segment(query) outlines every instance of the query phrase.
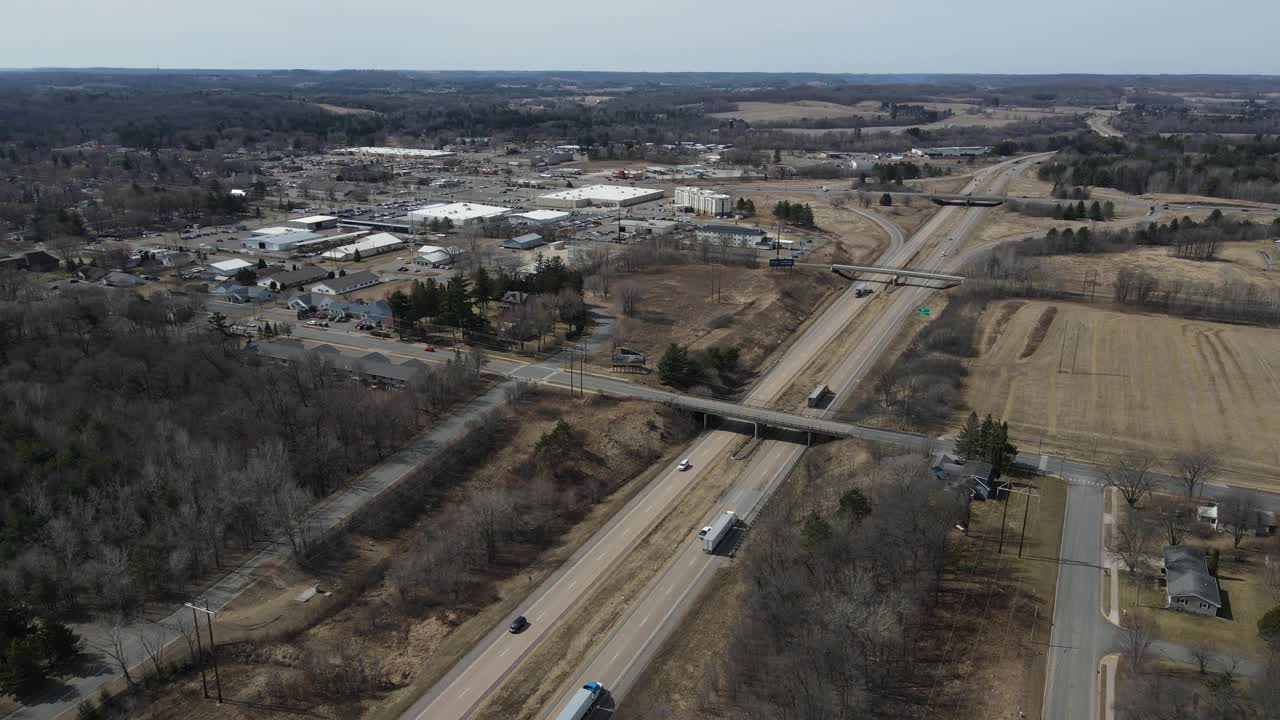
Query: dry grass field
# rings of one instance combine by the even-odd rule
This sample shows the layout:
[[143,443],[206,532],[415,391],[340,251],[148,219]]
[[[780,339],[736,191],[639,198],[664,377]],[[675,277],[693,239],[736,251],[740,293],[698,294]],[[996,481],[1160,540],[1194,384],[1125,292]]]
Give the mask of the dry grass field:
[[802,100],[788,103],[762,102],[740,102],[736,111],[710,114],[711,117],[741,119],[750,122],[772,122],[805,119],[818,119],[862,115],[879,110],[879,102],[865,101],[856,105],[845,105],[821,101]]
[[[1280,417],[1273,410],[1280,401],[1280,331],[1118,312],[1069,303],[1006,301],[989,307],[979,328],[978,357],[971,365],[965,393],[967,403],[976,411],[1006,418],[1020,447],[1054,449],[1084,460],[1119,452],[1148,451],[1165,458],[1182,448],[1205,445],[1219,449],[1224,470],[1260,478],[1273,478],[1280,451],[1272,440],[1280,430]],[[1051,323],[1037,331],[1037,325],[1049,306],[1058,308]]]
[[[747,371],[757,370],[768,355],[783,343],[834,291],[846,284],[830,272],[808,268],[777,270],[697,265],[667,267],[660,271],[620,276],[608,300],[613,314],[620,319],[615,329],[615,340],[626,347],[647,353],[656,359],[672,341],[699,351],[715,347],[740,347],[742,365]],[[642,295],[634,317],[622,317],[621,301],[623,287],[638,287]],[[609,348],[602,349],[598,361],[607,364]],[[720,292],[718,300],[712,291],[718,278]]]

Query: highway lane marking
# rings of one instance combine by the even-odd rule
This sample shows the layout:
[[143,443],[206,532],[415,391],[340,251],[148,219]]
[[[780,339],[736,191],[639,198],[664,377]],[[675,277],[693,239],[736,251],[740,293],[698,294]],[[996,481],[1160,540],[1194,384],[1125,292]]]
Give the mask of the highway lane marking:
[[510,648],[511,647],[508,647],[504,649],[502,653],[500,653],[499,657],[503,657],[509,652]]
[[688,565],[692,565],[696,562],[698,558],[695,556],[691,558],[689,563],[688,564]]
[[459,695],[459,699],[464,698],[470,691],[470,687],[468,686],[463,688]]
[[568,587],[568,590],[572,590],[577,584],[578,580],[575,579]]
[[675,587],[674,584],[669,584],[671,585],[668,585],[667,589],[664,595],[669,595]]
[[650,615],[646,615],[643,620],[639,623],[642,628],[647,622],[650,617]]

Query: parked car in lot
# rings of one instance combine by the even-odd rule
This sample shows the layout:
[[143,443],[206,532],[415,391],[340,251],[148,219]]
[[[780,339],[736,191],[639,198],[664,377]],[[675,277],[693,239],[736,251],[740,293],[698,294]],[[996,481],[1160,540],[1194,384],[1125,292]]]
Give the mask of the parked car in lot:
[[308,320],[306,324],[309,326],[325,328],[329,327],[329,323],[325,321],[312,319],[314,320]]
[[433,345],[425,345],[423,349],[427,352],[435,352],[435,349]]

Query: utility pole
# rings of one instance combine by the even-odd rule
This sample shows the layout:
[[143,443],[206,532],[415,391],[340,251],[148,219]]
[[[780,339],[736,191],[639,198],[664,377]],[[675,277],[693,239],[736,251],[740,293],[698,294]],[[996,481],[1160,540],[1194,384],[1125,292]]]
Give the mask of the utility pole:
[[1024,513],[1019,544],[1018,556],[1020,559],[1023,555],[1023,552],[1029,507],[1031,499],[1031,495],[1027,494],[1026,499],[1026,503],[1024,506]]
[[186,605],[191,608],[192,612],[193,622],[197,643],[197,649],[199,657],[197,661],[199,665],[201,674],[203,695],[205,699],[209,698],[206,673],[205,668],[203,645],[199,628],[198,617],[196,613],[197,610],[194,605],[187,603]]
[[[207,597],[204,602],[204,607],[200,608],[192,603],[184,603],[193,610],[193,618],[196,618],[196,612],[204,613],[206,617],[206,624],[210,649],[210,654],[212,658],[218,705],[223,702],[219,670],[216,655],[216,648],[212,630],[212,618],[215,613],[209,609]],[[198,620],[196,627],[197,638],[199,635]],[[207,684],[206,682],[205,690],[207,698]],[[202,680],[204,677],[202,663]]]
[[1005,535],[1005,521],[1007,517],[1007,513],[1009,500],[1007,492],[1004,503],[1004,509],[1002,513],[1002,519],[1001,530],[998,549],[998,554],[1002,554],[1003,543]]

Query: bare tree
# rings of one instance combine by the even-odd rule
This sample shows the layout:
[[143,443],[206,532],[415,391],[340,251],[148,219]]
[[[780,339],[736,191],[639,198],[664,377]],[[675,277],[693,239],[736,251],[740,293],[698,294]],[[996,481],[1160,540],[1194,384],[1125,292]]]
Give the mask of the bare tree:
[[164,677],[164,669],[162,663],[162,656],[164,644],[163,629],[159,627],[145,626],[137,632],[138,641],[140,645],[155,669],[156,677],[160,678]]
[[1164,495],[1154,496],[1146,511],[1152,520],[1162,531],[1169,545],[1180,545],[1191,530],[1194,518],[1194,511],[1189,502],[1181,498]]
[[116,616],[102,643],[97,648],[118,666],[128,685],[132,688],[136,683],[129,670],[129,658],[124,633],[120,623],[124,621],[120,616]]
[[643,293],[639,287],[632,286],[628,286],[623,288],[621,292],[622,300],[622,311],[625,316],[630,317],[635,317],[638,311],[639,304],[643,298]]
[[1202,640],[1196,640],[1188,646],[1188,650],[1197,665],[1199,674],[1203,675],[1207,674],[1207,670],[1209,663],[1213,656],[1213,651],[1210,645],[1206,642]]
[[1156,527],[1135,509],[1131,508],[1122,516],[1122,522],[1118,522],[1114,527],[1115,550],[1124,562],[1131,575],[1136,575],[1143,566],[1147,549],[1155,535]]
[[1173,461],[1173,466],[1187,489],[1187,497],[1194,497],[1198,495],[1218,459],[1216,453],[1212,449],[1204,448],[1195,448],[1181,451],[1176,454]]
[[1122,641],[1125,653],[1132,665],[1134,672],[1141,672],[1146,658],[1154,638],[1154,625],[1148,617],[1141,613],[1132,613],[1129,619],[1129,624],[1122,636]]
[[1238,488],[1231,490],[1219,505],[1219,522],[1229,530],[1233,540],[1233,546],[1238,551],[1244,538],[1254,526],[1257,507],[1256,499],[1252,492]]
[[1118,489],[1130,507],[1134,507],[1151,491],[1154,481],[1151,470],[1155,460],[1148,454],[1138,454],[1122,457],[1103,470],[1107,484]]

